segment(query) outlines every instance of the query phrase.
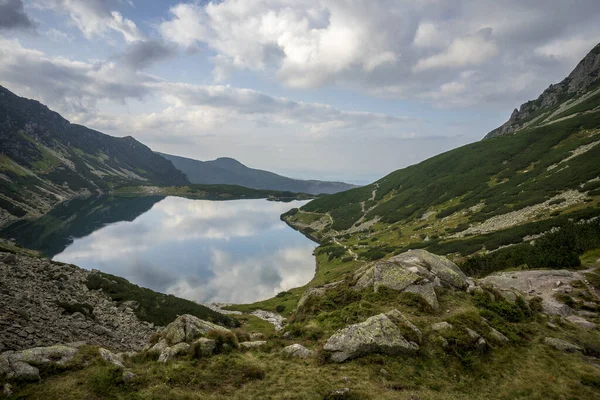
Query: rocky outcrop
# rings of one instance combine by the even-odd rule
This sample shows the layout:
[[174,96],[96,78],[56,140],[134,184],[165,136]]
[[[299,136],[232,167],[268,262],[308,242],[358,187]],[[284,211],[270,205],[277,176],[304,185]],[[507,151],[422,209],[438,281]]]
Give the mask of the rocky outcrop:
[[175,345],[171,347],[167,347],[160,355],[158,361],[159,362],[165,363],[172,360],[177,356],[186,354],[190,348],[190,344],[183,342]]
[[438,286],[444,286],[460,290],[464,290],[469,286],[466,275],[452,262],[444,257],[438,256],[423,250],[410,250],[404,253],[376,263],[370,267],[358,272],[356,277],[357,281],[355,288],[359,290],[372,287],[376,292],[381,286],[394,290],[418,294],[434,309],[438,310],[439,306],[434,288]]
[[324,347],[324,350],[331,352],[331,359],[336,362],[341,362],[373,353],[380,353],[392,355],[409,354],[415,354],[419,349],[419,345],[413,341],[407,340],[403,335],[401,330],[395,322],[401,314],[396,310],[392,310],[391,314],[380,314],[372,317],[361,323],[351,325],[336,332],[330,337]]
[[550,337],[546,337],[543,342],[547,345],[557,350],[569,353],[580,352],[583,350],[581,347],[570,342],[561,339]]
[[72,361],[78,351],[77,346],[56,345],[47,347],[38,347],[20,351],[10,351],[0,354],[0,377],[4,376],[8,379],[19,380],[39,380],[39,369],[35,366],[42,366],[50,364],[59,365],[64,365]]
[[265,341],[250,341],[248,342],[244,342],[240,343],[240,347],[246,349],[258,348],[266,345],[268,343]]
[[315,352],[310,350],[303,346],[299,344],[295,344],[285,347],[281,351],[281,353],[290,357],[299,358],[305,359],[314,356]]
[[298,302],[296,309],[301,310],[307,302],[309,298],[314,297],[321,297],[325,295],[327,291],[336,287],[343,283],[343,281],[337,281],[321,286],[308,288],[303,294]]
[[278,314],[273,312],[262,310],[256,310],[250,313],[253,315],[272,324],[277,332],[282,330],[286,322],[285,318]]
[[535,124],[540,117],[545,117],[544,111],[550,111],[555,106],[561,103],[573,95],[585,93],[589,88],[597,82],[600,75],[600,43],[595,48],[590,51],[586,56],[576,67],[569,76],[559,83],[551,85],[535,100],[522,104],[519,109],[515,109],[506,123],[487,134],[484,139],[509,134]]
[[85,284],[90,272],[72,265],[53,262],[47,259],[37,258],[16,254],[0,253],[0,350],[20,350],[28,348],[49,346],[61,343],[84,341],[90,344],[122,351],[137,350],[142,348],[148,339],[156,330],[152,324],[139,320],[130,307],[120,307],[101,291],[89,290]]

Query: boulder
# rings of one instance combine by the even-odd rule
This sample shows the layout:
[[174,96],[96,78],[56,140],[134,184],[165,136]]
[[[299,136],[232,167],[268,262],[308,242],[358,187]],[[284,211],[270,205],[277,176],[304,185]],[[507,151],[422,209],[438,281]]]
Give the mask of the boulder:
[[367,319],[367,320],[361,323],[351,325],[336,332],[330,337],[324,347],[325,350],[332,352],[331,359],[337,362],[341,362],[373,353],[380,353],[392,355],[407,354],[415,354],[419,349],[418,343],[406,340],[398,326],[385,314],[380,314]]
[[121,359],[116,355],[110,351],[106,349],[100,347],[99,352],[101,358],[119,368],[124,368],[124,366]]
[[25,381],[36,381],[40,380],[39,369],[28,364],[28,363],[20,361],[16,361],[11,363],[11,372],[7,373],[7,378],[9,379]]
[[71,361],[78,352],[77,348],[64,345],[53,345],[55,346],[33,348],[11,353],[9,357],[10,362],[21,361],[26,363],[30,363],[43,365],[53,363],[51,364],[63,365]]
[[248,349],[261,347],[265,345],[266,345],[267,342],[265,341],[252,341],[250,342],[244,342],[240,343],[240,347],[243,348]]
[[158,342],[153,345],[152,344],[148,344],[145,349],[148,353],[152,354],[159,355],[167,348],[169,347],[167,340],[163,338],[161,338]]
[[123,370],[122,378],[124,383],[129,383],[136,378],[136,375],[130,371],[125,370],[124,372]]
[[307,289],[300,298],[296,307],[297,310],[301,310],[305,304],[308,299],[313,296],[319,297],[324,295],[328,290],[334,288],[344,282],[342,281],[337,281],[317,287],[312,287]]
[[441,286],[462,290],[466,290],[469,286],[467,278],[457,265],[446,258],[432,254],[424,250],[410,250],[384,261],[377,262],[370,267],[359,270],[355,276],[357,280],[355,289],[360,290],[372,287],[376,292],[382,287],[394,290],[418,294],[435,310],[440,309],[434,287]]
[[314,355],[315,353],[316,352],[310,350],[299,344],[293,344],[282,349],[281,351],[282,353],[291,357],[301,358],[305,359],[310,357]]
[[186,314],[178,317],[177,319],[162,330],[159,334],[161,338],[166,340],[169,344],[173,345],[184,342],[190,343],[199,337],[204,335],[211,331],[215,331],[230,332],[230,330],[210,322],[202,320],[194,316]]
[[175,358],[176,356],[186,354],[191,346],[188,343],[182,342],[170,347],[166,347],[160,355],[158,361],[159,362],[165,363]]
[[445,321],[443,321],[441,322],[432,324],[431,326],[431,330],[434,331],[440,331],[452,329],[453,327],[451,324]]
[[510,341],[505,335],[495,329],[491,327],[489,327],[489,333],[492,338],[497,341],[501,343],[509,343]]
[[251,341],[263,340],[265,339],[265,335],[263,333],[259,333],[255,332],[254,333],[250,333],[250,337]]
[[569,316],[565,318],[570,322],[579,326],[585,329],[595,329],[597,325],[596,324],[585,319],[579,316],[573,315]]
[[581,347],[567,341],[561,339],[550,337],[546,337],[543,343],[558,350],[569,353],[579,352],[583,350]]
[[213,355],[216,349],[216,344],[215,340],[210,339],[206,338],[199,338],[198,340],[194,342],[194,347],[195,345],[197,350],[199,354],[200,355],[204,356],[208,356]]

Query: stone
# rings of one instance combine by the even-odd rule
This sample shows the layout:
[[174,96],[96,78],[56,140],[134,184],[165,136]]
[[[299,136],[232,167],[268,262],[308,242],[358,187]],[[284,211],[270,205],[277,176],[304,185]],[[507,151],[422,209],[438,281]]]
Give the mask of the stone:
[[160,332],[160,337],[165,339],[170,345],[178,344],[184,342],[190,343],[199,337],[204,335],[211,331],[231,332],[228,329],[210,322],[202,320],[192,315],[186,314],[179,317]]
[[42,347],[38,347],[24,350],[12,353],[9,357],[10,362],[21,361],[26,363],[30,363],[43,365],[48,364],[64,365],[71,361],[78,352],[77,348],[61,345],[54,345],[56,346]]
[[7,383],[3,386],[3,390],[2,392],[4,396],[8,397],[12,395],[13,394],[12,387],[13,386],[8,383]]
[[39,369],[28,364],[28,363],[21,361],[17,361],[15,362],[11,362],[11,367],[12,371],[6,376],[10,379],[24,381],[40,381]]
[[266,345],[267,342],[265,341],[251,341],[249,342],[244,342],[240,343],[240,347],[243,348],[248,349],[261,347],[265,345]]
[[86,319],[85,315],[79,312],[76,312],[71,315],[71,318],[74,320],[84,321]]
[[191,346],[188,343],[182,342],[170,347],[163,350],[159,357],[158,362],[166,363],[166,362],[170,361],[176,357],[176,356],[186,354]]
[[583,351],[581,347],[567,341],[561,339],[550,337],[546,337],[543,343],[558,350],[569,353],[579,352]]
[[265,338],[265,335],[261,333],[255,332],[249,334],[251,341],[262,340],[266,339]]
[[497,330],[491,327],[489,327],[489,333],[492,338],[499,342],[504,343],[509,343],[510,341],[506,336]]
[[465,328],[466,331],[468,335],[471,339],[476,340],[480,338],[482,336],[475,331],[469,328]]
[[294,344],[283,348],[281,351],[284,354],[292,357],[301,358],[305,359],[311,357],[315,354],[315,352],[310,350],[303,346],[299,344]]
[[382,287],[398,291],[404,291],[418,294],[435,310],[439,310],[439,305],[435,290],[436,286],[443,286],[460,290],[465,290],[470,286],[466,276],[457,265],[444,257],[438,256],[423,250],[411,250],[385,260],[377,262],[368,268],[362,268],[354,275],[357,282],[354,287],[358,291],[371,286],[376,293]]
[[125,368],[123,364],[121,359],[110,351],[106,349],[102,348],[99,348],[99,353],[101,357],[101,358],[119,368]]
[[125,383],[129,383],[135,379],[137,375],[136,375],[130,371],[126,370],[124,372],[123,370],[122,378],[124,382]]
[[546,324],[548,328],[553,329],[558,329],[558,326],[555,324],[551,322],[547,322],[547,324]]
[[3,257],[2,262],[8,265],[16,265],[17,261],[17,259],[15,255],[13,254],[8,254]]
[[169,347],[167,342],[166,339],[162,338],[156,344],[147,346],[149,348],[145,349],[149,352],[147,353],[153,354],[160,355],[165,349]]
[[323,349],[332,352],[331,359],[337,362],[341,362],[373,353],[380,353],[392,355],[409,354],[415,354],[419,349],[418,343],[410,342],[404,338],[400,330],[386,314],[380,314],[367,319],[367,320],[361,323],[351,325],[336,332],[330,337]]
[[443,321],[441,322],[432,324],[431,326],[431,330],[434,331],[440,331],[452,329],[453,327],[451,324],[445,321]]
[[423,340],[423,335],[420,329],[409,320],[400,312],[394,309],[390,311],[385,314],[390,320],[398,326],[403,326],[411,330],[415,337],[417,338],[416,343],[421,344]]
[[199,338],[194,344],[196,347],[200,355],[204,356],[208,356],[213,355],[216,349],[216,343],[214,340],[206,338]]
[[579,326],[585,329],[594,329],[598,326],[596,324],[589,321],[581,317],[574,315],[572,315],[565,318],[570,322]]

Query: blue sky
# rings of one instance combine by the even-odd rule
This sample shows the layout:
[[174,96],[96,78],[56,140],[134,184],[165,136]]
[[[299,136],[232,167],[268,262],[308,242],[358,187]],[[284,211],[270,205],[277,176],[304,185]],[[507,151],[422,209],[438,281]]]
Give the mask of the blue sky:
[[225,0],[217,2],[136,0],[0,0],[0,84],[20,95],[39,100],[72,121],[117,136],[132,135],[155,150],[205,160],[223,156],[234,157],[245,164],[301,178],[334,179],[364,183],[444,151],[478,140],[507,119],[512,109],[537,96],[552,83],[562,80],[600,39],[600,3],[596,0],[507,0],[500,3],[490,0],[383,0],[375,2],[352,0]]

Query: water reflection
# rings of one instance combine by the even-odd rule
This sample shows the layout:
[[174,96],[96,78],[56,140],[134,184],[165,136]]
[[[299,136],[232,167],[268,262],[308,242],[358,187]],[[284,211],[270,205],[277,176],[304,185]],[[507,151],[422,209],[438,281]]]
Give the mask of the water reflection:
[[148,211],[129,221],[121,221],[100,227],[86,236],[74,239],[64,250],[54,256],[55,260],[71,263],[90,269],[94,268],[129,279],[136,284],[197,301],[250,302],[270,297],[281,291],[305,284],[314,274],[315,262],[311,252],[316,245],[278,220],[279,215],[293,207],[298,207],[306,202],[279,203],[262,200],[244,200],[220,202],[169,197],[160,200]]

